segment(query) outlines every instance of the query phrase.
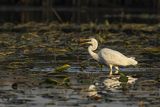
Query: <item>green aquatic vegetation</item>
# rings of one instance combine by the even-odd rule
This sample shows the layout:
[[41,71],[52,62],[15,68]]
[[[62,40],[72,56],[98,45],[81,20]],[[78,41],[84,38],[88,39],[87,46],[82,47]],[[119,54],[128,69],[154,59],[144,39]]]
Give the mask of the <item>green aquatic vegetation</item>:
[[63,72],[72,66],[69,65],[67,64],[62,65],[64,66],[60,66],[54,69],[54,72],[57,72],[55,73],[59,72]]
[[20,44],[20,46],[23,45],[28,45],[32,47],[34,47],[41,44],[42,42],[42,40],[40,36],[35,33],[37,32],[32,32],[34,33],[23,33],[20,38],[20,40],[17,45],[19,46]]
[[16,35],[12,36],[14,35],[11,33],[0,33],[0,47],[2,48],[6,48],[4,49],[9,48],[9,46],[15,45],[16,43]]
[[86,24],[81,24],[80,27],[81,27],[81,31],[85,31],[88,30],[88,25]]
[[0,41],[0,48],[7,47],[11,46],[10,45],[10,42],[4,41]]
[[56,26],[60,24],[57,22],[50,22],[48,26],[50,29],[51,30],[58,30],[59,29],[59,25],[58,27]]
[[104,43],[106,41],[104,35],[105,34],[99,33],[95,35],[97,36],[96,37],[100,43]]
[[64,64],[64,65],[57,67],[52,71],[47,74],[52,74],[59,73],[63,72],[71,67],[69,64]]
[[4,52],[0,52],[0,57],[10,55],[16,52],[12,51],[2,51]]
[[68,77],[67,77],[63,79],[64,84],[66,82],[70,82],[70,78]]
[[58,48],[50,47],[46,47],[46,52],[53,53],[63,54],[67,52],[68,52],[68,50],[64,48],[60,48],[56,47]]
[[122,82],[120,83],[122,90],[123,91],[127,91],[129,87],[128,86],[127,81],[128,83],[128,77],[122,73],[120,73],[119,82]]
[[131,42],[129,41],[125,41],[125,45],[128,46],[132,45],[131,44]]
[[70,44],[72,45],[68,45],[68,50],[72,52],[72,53],[76,52],[79,48],[77,45],[79,44]]
[[[0,28],[1,31],[0,36],[0,46],[1,50],[0,53],[1,69],[6,68],[3,70],[1,70],[1,82],[2,88],[7,81],[8,80],[14,83],[16,82],[9,77],[17,78],[18,75],[23,75],[29,83],[33,81],[32,87],[26,87],[27,89],[22,90],[24,92],[28,92],[28,88],[32,91],[32,88],[35,89],[39,88],[44,87],[44,91],[48,91],[42,93],[48,93],[50,96],[49,100],[54,100],[53,102],[62,95],[67,95],[67,100],[70,102],[73,98],[71,97],[83,96],[86,92],[79,93],[79,91],[86,89],[90,84],[97,83],[98,93],[103,94],[102,98],[107,96],[108,100],[114,103],[115,99],[128,102],[125,100],[132,98],[129,95],[136,94],[132,97],[141,98],[147,95],[142,93],[148,87],[156,86],[156,90],[151,89],[152,95],[147,96],[145,105],[147,101],[154,103],[160,100],[152,97],[157,97],[158,93],[153,93],[158,90],[159,84],[159,76],[154,72],[147,74],[147,72],[137,72],[136,70],[132,72],[125,71],[130,74],[135,73],[138,80],[133,87],[130,84],[130,79],[128,76],[128,84],[126,76],[122,75],[120,79],[118,75],[113,75],[117,77],[117,82],[122,81],[120,88],[124,90],[131,90],[123,97],[119,90],[114,93],[113,98],[104,88],[103,82],[106,77],[106,73],[100,72],[93,72],[95,71],[99,71],[97,63],[87,58],[90,58],[87,51],[87,46],[82,46],[78,43],[80,38],[88,38],[92,36],[98,39],[101,47],[106,47],[120,51],[127,55],[135,56],[139,60],[138,68],[145,68],[141,70],[143,71],[150,67],[159,67],[158,57],[154,57],[153,54],[158,54],[160,50],[156,49],[145,49],[144,47],[152,46],[157,48],[159,43],[159,34],[158,30],[154,29],[153,25],[139,24],[126,24],[124,23],[120,25],[106,22],[102,24],[97,24],[89,23],[80,25],[76,25],[68,23],[62,25],[59,23],[50,22],[52,23],[39,23],[31,22],[33,23],[28,23],[16,25],[12,29],[8,28],[13,32],[7,32]],[[58,65],[63,65],[64,63],[73,65],[73,69],[60,70],[48,72],[53,66]],[[152,79],[156,81],[149,84],[144,83],[142,88],[139,92],[139,87],[137,84],[141,81],[145,79]],[[28,97],[35,97],[41,95],[41,92],[34,90],[33,91],[37,93]],[[6,93],[5,98],[10,97],[7,93],[14,91],[15,95],[16,90],[4,90]],[[78,91],[78,93],[67,93],[66,90],[68,87],[70,91]],[[82,71],[87,70],[87,72],[81,72],[82,74],[78,76],[79,67]],[[11,84],[13,89],[17,89],[17,84]],[[86,97],[81,103],[89,103]],[[21,86],[17,91],[20,96],[15,98],[21,98],[21,92],[19,94],[19,89],[21,90]],[[59,89],[65,90],[65,93],[67,94],[62,94]],[[19,79],[19,77],[16,81],[20,81],[24,81],[24,79]],[[48,87],[52,87],[51,91],[45,88]],[[149,53],[153,53],[148,58]],[[74,69],[76,72],[69,71]],[[7,67],[13,68],[8,70]],[[136,69],[131,67],[131,71],[132,70]],[[59,66],[54,68],[56,69],[61,66]],[[145,52],[144,55],[140,53]],[[14,62],[20,62],[20,63],[12,63]],[[23,61],[25,63],[19,64]],[[3,95],[3,89],[2,91],[2,97]],[[59,95],[55,95],[56,92]],[[89,75],[88,73],[93,74]],[[68,94],[70,95],[68,98]],[[55,90],[53,89],[58,88]]]
[[12,31],[15,25],[12,23],[4,23],[0,28],[0,30],[7,31]]
[[50,78],[46,78],[42,83],[55,85],[59,85],[60,83],[56,80]]
[[32,40],[34,37],[34,39],[39,37],[40,36],[35,33],[37,32],[34,32],[30,33],[26,33],[21,36],[21,39],[28,40]]
[[10,64],[9,62],[8,68],[17,69],[15,68],[20,68],[25,66],[25,62],[11,62]]
[[146,47],[148,48],[144,48],[144,51],[152,53],[160,53],[160,47]]
[[92,22],[90,22],[89,25],[90,28],[95,28],[96,27],[96,23]]
[[47,78],[42,82],[39,84],[48,84],[58,86],[70,86],[70,78],[68,77],[57,79],[57,77],[55,76],[52,78]]
[[38,31],[39,30],[41,26],[39,25],[42,23],[31,22],[27,22],[29,23],[22,23],[24,24],[20,23],[22,24],[16,24],[18,25],[14,26],[14,30],[17,31],[23,32],[30,31]]
[[128,81],[128,77],[126,76],[122,73],[120,73],[120,76],[119,81],[122,82],[127,83]]
[[145,55],[159,57],[160,55],[160,47],[146,47],[148,48],[143,48],[142,50],[142,54]]
[[51,76],[54,76],[51,78],[47,78],[40,84],[50,84],[58,86],[70,86],[70,78],[66,75],[62,75],[59,73],[63,72],[69,68],[70,68],[70,65],[66,64],[65,64],[62,66],[57,67],[54,69],[55,70],[48,73],[47,74],[48,76],[52,74],[55,74]]
[[82,32],[85,31],[92,31],[96,30],[97,25],[95,23],[91,22],[86,24],[81,24],[80,27]]
[[109,21],[107,20],[105,20],[104,25],[107,27],[111,26],[110,25]]
[[27,68],[31,66],[32,66],[33,62],[31,59],[26,58],[25,60],[21,59],[16,59],[14,62],[10,62],[10,63],[6,65],[6,68],[14,69],[18,69]]
[[64,86],[70,87],[68,86],[70,86],[70,78],[66,77],[68,78],[64,78],[61,85]]
[[143,28],[147,26],[146,24],[130,24],[126,23],[121,26],[123,30],[129,29],[132,30],[139,31],[143,29]]

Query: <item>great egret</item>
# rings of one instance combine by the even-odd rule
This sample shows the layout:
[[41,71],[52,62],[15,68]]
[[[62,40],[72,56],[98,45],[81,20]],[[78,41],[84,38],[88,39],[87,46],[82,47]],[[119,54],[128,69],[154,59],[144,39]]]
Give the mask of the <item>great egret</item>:
[[110,69],[109,75],[111,76],[112,74],[112,67],[114,66],[116,70],[115,73],[117,74],[119,73],[119,69],[118,66],[124,66],[133,65],[137,65],[138,62],[132,57],[128,58],[130,57],[127,57],[121,53],[117,51],[107,48],[105,48],[101,49],[98,53],[93,52],[97,49],[98,45],[98,43],[96,39],[94,38],[92,38],[88,39],[84,39],[88,41],[84,43],[90,44],[89,48],[88,46],[88,51],[89,53],[92,57],[94,59],[102,64],[109,65]]

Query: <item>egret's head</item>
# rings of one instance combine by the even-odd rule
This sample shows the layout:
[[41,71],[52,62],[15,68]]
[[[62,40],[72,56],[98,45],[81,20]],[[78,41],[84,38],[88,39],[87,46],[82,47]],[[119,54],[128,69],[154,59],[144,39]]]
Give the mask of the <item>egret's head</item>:
[[98,43],[96,39],[94,38],[90,38],[88,39],[84,39],[80,40],[83,42],[80,44],[90,44],[92,46],[89,46],[93,49],[91,50],[96,50],[98,46]]
[[130,64],[133,65],[137,65],[138,63],[135,59],[134,57],[130,57],[129,60],[130,58]]
[[88,44],[94,45],[99,43],[97,41],[95,38],[90,38],[88,42]]
[[83,43],[80,44],[92,44],[90,45],[98,44],[97,40],[94,38],[91,38],[87,39],[83,39],[79,40]]

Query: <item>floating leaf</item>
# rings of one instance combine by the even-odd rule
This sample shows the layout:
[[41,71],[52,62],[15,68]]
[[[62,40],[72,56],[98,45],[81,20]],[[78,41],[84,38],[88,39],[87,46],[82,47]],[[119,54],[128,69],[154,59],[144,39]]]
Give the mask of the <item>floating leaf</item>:
[[70,82],[70,80],[67,76],[67,78],[64,78],[63,82],[65,83],[66,82]]
[[159,53],[160,51],[160,47],[146,47],[148,48],[144,48],[145,52],[154,53]]
[[6,67],[13,69],[20,68],[28,67],[27,66],[26,62],[13,62],[9,63],[10,64]]
[[49,84],[58,85],[59,83],[59,82],[53,79],[49,78],[48,78],[46,79],[45,79],[43,83]]
[[65,65],[55,68],[54,72],[56,73],[63,72],[69,68],[70,68],[70,65],[67,64],[63,64]]
[[127,84],[128,80],[128,77],[126,76],[122,73],[120,73],[120,76],[119,81],[122,82],[126,82]]
[[68,78],[65,78],[63,79],[63,83],[61,85],[69,87],[70,85],[70,78],[66,77]]

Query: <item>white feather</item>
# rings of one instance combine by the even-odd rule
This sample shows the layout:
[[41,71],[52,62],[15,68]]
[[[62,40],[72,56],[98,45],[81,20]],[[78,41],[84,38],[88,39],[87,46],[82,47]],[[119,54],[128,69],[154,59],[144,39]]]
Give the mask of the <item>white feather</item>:
[[117,51],[107,48],[104,48],[99,51],[98,54],[94,52],[97,48],[98,47],[98,43],[96,39],[92,38],[91,37],[90,42],[87,43],[91,44],[88,48],[89,53],[92,57],[94,59],[103,64],[110,65],[111,73],[109,74],[112,74],[112,66],[124,66],[133,65],[137,65],[138,62],[134,59],[136,58],[130,57],[130,58]]

